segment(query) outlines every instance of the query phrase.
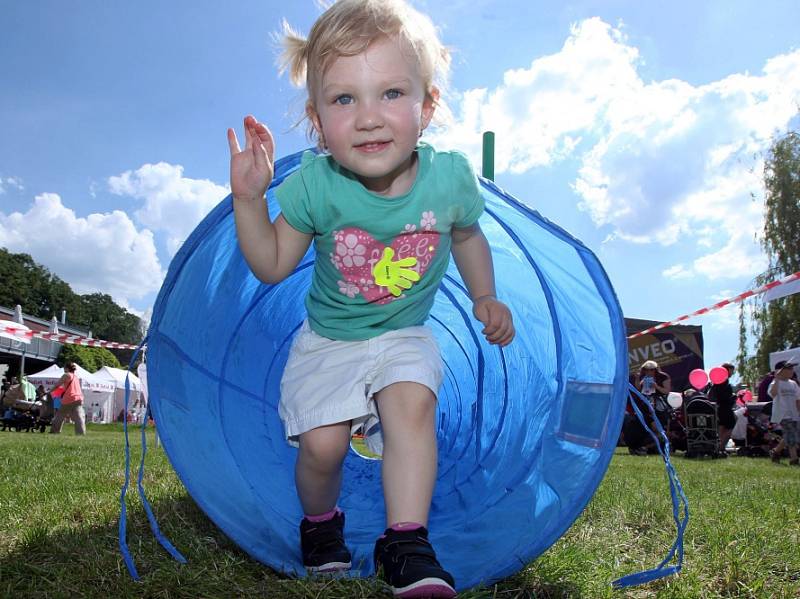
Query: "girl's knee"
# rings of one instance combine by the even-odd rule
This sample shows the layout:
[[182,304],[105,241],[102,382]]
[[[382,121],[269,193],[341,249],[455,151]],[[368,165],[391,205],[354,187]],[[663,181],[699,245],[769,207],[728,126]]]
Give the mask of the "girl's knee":
[[328,427],[323,427],[309,431],[300,435],[299,440],[301,459],[318,467],[328,469],[340,466],[349,448],[349,425],[346,430],[332,430]]

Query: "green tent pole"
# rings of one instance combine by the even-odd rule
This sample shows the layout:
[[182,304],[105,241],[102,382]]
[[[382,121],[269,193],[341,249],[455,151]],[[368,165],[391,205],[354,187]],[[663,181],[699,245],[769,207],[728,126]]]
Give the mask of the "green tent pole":
[[482,174],[484,178],[494,181],[494,164],[495,142],[495,134],[491,131],[485,131],[483,135],[482,162]]

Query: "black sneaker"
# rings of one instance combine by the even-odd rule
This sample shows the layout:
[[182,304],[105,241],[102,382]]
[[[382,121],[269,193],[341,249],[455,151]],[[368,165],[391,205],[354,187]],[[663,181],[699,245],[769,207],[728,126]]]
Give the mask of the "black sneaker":
[[338,511],[332,519],[322,522],[312,522],[305,518],[301,521],[300,528],[301,548],[304,565],[309,573],[325,573],[351,569],[351,555],[344,542],[344,512]]
[[420,598],[451,598],[456,596],[453,577],[443,569],[437,560],[435,552],[428,539],[428,531],[423,527],[414,530],[402,531],[387,529],[382,537],[377,540],[374,554],[375,568],[381,577],[391,588],[395,596],[405,599]]

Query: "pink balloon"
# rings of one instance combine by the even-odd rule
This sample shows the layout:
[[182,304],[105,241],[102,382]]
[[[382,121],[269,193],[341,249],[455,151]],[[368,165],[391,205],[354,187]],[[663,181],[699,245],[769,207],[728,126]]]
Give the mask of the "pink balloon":
[[749,403],[749,402],[753,401],[753,395],[751,391],[746,389],[743,393],[742,398],[745,403]]
[[718,366],[711,369],[709,373],[710,379],[713,384],[717,385],[725,382],[728,378],[728,372],[726,368]]
[[704,370],[698,368],[691,371],[689,375],[689,382],[695,389],[699,390],[706,386],[708,382],[708,376]]

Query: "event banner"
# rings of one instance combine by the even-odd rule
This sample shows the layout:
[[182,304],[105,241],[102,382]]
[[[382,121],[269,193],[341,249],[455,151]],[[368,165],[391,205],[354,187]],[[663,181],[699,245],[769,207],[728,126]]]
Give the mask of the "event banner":
[[[629,373],[632,379],[646,360],[653,360],[657,362],[660,369],[669,374],[672,380],[672,390],[680,392],[689,387],[689,373],[696,368],[704,369],[702,327],[674,325],[652,333],[628,340]],[[652,322],[630,319],[625,319],[629,335],[649,327],[642,324]]]

